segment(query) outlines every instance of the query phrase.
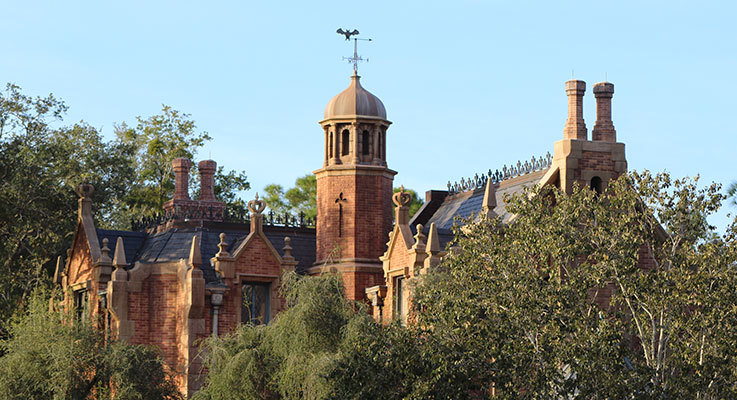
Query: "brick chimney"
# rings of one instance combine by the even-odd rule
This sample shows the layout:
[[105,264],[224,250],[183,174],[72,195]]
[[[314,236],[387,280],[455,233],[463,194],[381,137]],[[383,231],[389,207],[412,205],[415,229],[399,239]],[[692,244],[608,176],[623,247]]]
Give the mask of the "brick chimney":
[[616,142],[616,133],[611,116],[611,101],[613,96],[614,90],[613,84],[608,82],[601,82],[595,84],[593,88],[594,95],[596,99],[596,113],[597,119],[592,132],[592,140],[597,141]]
[[186,158],[177,158],[173,160],[173,168],[175,175],[175,191],[173,199],[176,200],[190,200],[188,190],[189,170],[191,166],[190,160]]
[[564,139],[570,139],[587,140],[587,132],[583,116],[583,98],[586,86],[584,81],[576,80],[570,80],[565,83],[565,88],[568,99],[568,118],[564,130]]
[[201,186],[199,200],[202,201],[212,202],[216,201],[214,193],[214,175],[218,164],[212,160],[203,160],[198,163],[198,167],[200,175]]

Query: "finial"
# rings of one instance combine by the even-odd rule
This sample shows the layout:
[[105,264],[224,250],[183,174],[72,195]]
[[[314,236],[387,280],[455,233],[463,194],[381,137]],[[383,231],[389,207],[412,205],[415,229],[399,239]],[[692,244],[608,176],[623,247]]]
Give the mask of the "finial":
[[284,254],[283,258],[292,259],[293,259],[291,252],[293,248],[291,246],[291,238],[287,236],[285,237],[284,238],[284,245],[283,250]]
[[249,210],[252,213],[256,215],[260,215],[264,210],[266,206],[266,203],[262,200],[259,199],[258,193],[256,193],[255,198],[254,200],[249,201],[247,205]]
[[104,262],[110,262],[112,261],[109,255],[110,251],[110,249],[108,246],[109,241],[108,238],[103,238],[102,241],[103,247],[102,245],[101,252],[101,261]]
[[425,245],[425,242],[426,236],[423,232],[424,228],[422,224],[417,224],[416,227],[417,232],[415,236],[414,235],[415,242],[413,246],[415,248],[420,247]]
[[94,191],[94,186],[91,184],[84,182],[77,186],[76,191],[80,198],[86,199],[90,198],[92,194]]
[[395,205],[399,207],[406,206],[411,202],[411,195],[405,191],[403,186],[404,185],[400,186],[400,191],[396,192],[393,196],[392,199]]
[[199,242],[199,239],[197,235],[193,235],[192,241],[189,258],[188,260],[191,267],[199,267],[202,263],[202,259]]
[[[122,268],[126,266],[127,262],[124,249],[124,243],[122,237],[118,236],[116,243],[116,247],[113,260],[113,264],[118,268]],[[106,240],[108,239],[103,239]]]
[[230,255],[227,250],[226,251],[228,245],[225,241],[226,237],[226,235],[224,232],[219,234],[220,242],[218,245],[219,250],[217,254],[216,253],[216,257],[226,257]]
[[437,228],[434,222],[430,224],[429,235],[427,245],[427,249],[434,254],[441,251],[440,247],[439,238]]

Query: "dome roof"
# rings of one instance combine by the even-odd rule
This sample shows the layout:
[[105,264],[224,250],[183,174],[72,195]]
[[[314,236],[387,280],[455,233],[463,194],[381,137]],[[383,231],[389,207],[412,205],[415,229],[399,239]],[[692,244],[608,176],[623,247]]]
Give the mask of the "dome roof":
[[360,116],[377,117],[382,119],[386,119],[386,111],[384,106],[380,99],[363,88],[360,83],[360,77],[354,74],[351,78],[351,82],[349,87],[331,99],[325,108],[324,117],[326,119],[342,117],[349,117]]

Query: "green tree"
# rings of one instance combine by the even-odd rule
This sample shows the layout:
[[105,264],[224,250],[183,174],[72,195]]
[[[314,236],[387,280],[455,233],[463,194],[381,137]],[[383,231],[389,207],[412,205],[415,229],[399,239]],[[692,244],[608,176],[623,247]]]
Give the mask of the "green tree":
[[[508,209],[518,216],[508,226],[493,218],[466,225],[456,242],[457,249],[416,287],[414,303],[420,325],[433,327],[433,334],[464,348],[458,367],[467,369],[472,382],[493,382],[500,398],[575,398],[598,399],[623,398],[683,398],[716,399],[737,397],[737,356],[732,349],[737,345],[737,293],[735,223],[720,237],[706,219],[718,209],[723,198],[717,184],[700,189],[694,179],[672,180],[667,174],[645,174],[634,173],[611,182],[605,194],[598,196],[591,190],[577,188],[570,197],[551,187],[534,188],[528,193],[509,199]],[[643,270],[637,262],[643,256],[652,262]],[[440,358],[438,365],[451,363]]]
[[341,278],[336,275],[327,274],[315,277],[305,277],[290,273],[285,280],[284,291],[289,308],[265,326],[243,325],[233,334],[217,338],[210,338],[204,343],[208,373],[205,385],[195,396],[195,400],[256,399],[324,399],[373,398],[394,399],[418,398],[456,399],[468,397],[468,379],[461,378],[461,371],[455,365],[439,366],[434,361],[438,354],[445,354],[444,360],[457,358],[458,348],[445,346],[450,342],[438,342],[430,332],[417,327],[403,327],[398,322],[385,326],[377,324],[366,312],[364,304],[346,300]]
[[9,327],[10,338],[0,341],[0,348],[4,354],[0,359],[0,396],[4,399],[153,399],[172,400],[181,398],[157,351],[150,347],[114,342],[106,343],[105,338],[88,323],[73,322],[72,313],[50,310],[49,304],[60,304],[60,297],[49,296],[39,289],[28,298],[27,305],[13,318]]
[[127,182],[135,173],[129,158],[132,148],[120,142],[105,142],[96,130],[83,122],[65,127],[55,126],[67,110],[66,104],[52,96],[34,98],[23,94],[18,86],[8,84],[4,91],[0,91],[0,298],[0,333],[20,300],[35,286],[49,283],[57,256],[62,255],[69,246],[76,223],[77,196],[73,189],[84,180],[95,185],[98,210],[98,223],[105,226],[115,213],[114,200],[124,196],[128,189]]
[[[171,162],[176,158],[181,157],[192,159],[199,149],[212,138],[206,132],[197,130],[196,124],[189,114],[175,110],[163,104],[161,113],[147,118],[137,117],[137,125],[133,128],[124,123],[115,126],[115,132],[119,142],[133,149],[130,162],[136,166],[134,176],[131,180],[129,191],[114,206],[116,211],[114,223],[119,227],[128,227],[130,220],[161,213],[163,204],[172,198],[174,190],[174,174]],[[237,194],[250,188],[245,171],[238,172],[232,170],[227,173],[221,165],[216,172],[214,189],[216,197],[230,206],[237,205],[243,206],[244,203]],[[193,163],[190,173],[190,188],[193,198],[197,198],[199,189],[199,177],[196,163]]]
[[733,205],[737,205],[737,182],[734,182],[729,185],[727,192],[727,196],[731,199],[731,204]]
[[317,191],[316,176],[309,174],[296,179],[295,186],[289,189],[285,192],[283,186],[276,184],[269,184],[264,188],[265,194],[264,199],[269,209],[279,214],[283,214],[288,213],[294,215],[304,214],[306,218],[315,218],[317,212],[316,205],[316,195]]

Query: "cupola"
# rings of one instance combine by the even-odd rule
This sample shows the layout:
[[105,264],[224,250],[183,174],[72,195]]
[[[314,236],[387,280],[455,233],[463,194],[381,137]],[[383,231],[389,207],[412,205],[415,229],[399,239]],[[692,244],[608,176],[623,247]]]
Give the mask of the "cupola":
[[378,118],[386,120],[386,111],[384,106],[380,99],[362,87],[360,83],[360,76],[353,74],[349,87],[331,99],[325,108],[324,119],[336,119],[358,117]]

